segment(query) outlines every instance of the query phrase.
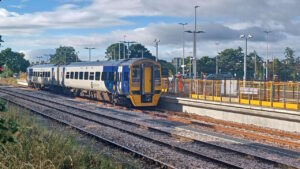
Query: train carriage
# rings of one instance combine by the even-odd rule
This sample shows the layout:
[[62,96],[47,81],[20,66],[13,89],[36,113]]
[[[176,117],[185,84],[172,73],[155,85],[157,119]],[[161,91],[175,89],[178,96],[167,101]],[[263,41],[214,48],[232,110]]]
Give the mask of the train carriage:
[[[156,106],[160,97],[161,87],[161,69],[160,64],[150,59],[133,58],[124,60],[112,61],[82,62],[72,63],[68,65],[54,66],[56,65],[38,65],[28,68],[27,79],[30,86],[43,88],[44,87],[53,88],[57,90],[68,91],[76,95],[83,95],[102,100],[110,101],[110,102],[129,105],[127,104],[129,103],[137,107],[152,106]],[[48,72],[44,75],[39,73],[37,77],[35,72],[43,72]],[[59,86],[59,90],[56,86]]]

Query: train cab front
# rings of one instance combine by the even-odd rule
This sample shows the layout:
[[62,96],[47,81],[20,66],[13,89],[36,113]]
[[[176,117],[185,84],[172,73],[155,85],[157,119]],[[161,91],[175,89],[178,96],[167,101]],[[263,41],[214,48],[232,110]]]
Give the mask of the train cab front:
[[130,93],[129,97],[132,103],[135,107],[157,106],[160,97],[161,91],[161,68],[160,64],[152,60],[148,59],[142,59],[133,63],[130,68]]

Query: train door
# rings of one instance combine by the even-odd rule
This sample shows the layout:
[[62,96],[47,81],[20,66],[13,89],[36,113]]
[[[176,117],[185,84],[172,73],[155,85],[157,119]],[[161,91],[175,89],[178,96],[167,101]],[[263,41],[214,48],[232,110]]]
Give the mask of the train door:
[[129,68],[128,66],[124,66],[123,68],[122,75],[122,93],[127,93],[125,94],[129,93]]
[[151,67],[147,67],[149,66],[145,67],[144,68],[144,76],[143,74],[144,78],[144,83],[143,81],[144,85],[144,91],[142,91],[146,94],[152,93],[151,92],[151,85],[152,87],[151,82],[151,78],[152,80],[151,73]]
[[141,101],[145,103],[150,102],[152,102],[152,91],[153,87],[152,78],[152,66],[147,64],[146,64],[142,66],[142,76],[141,80],[142,84],[141,90],[142,92]]
[[28,77],[27,75],[28,79],[27,77],[27,82],[31,82],[32,80],[33,73],[33,69],[28,69]]
[[62,86],[64,86],[65,72],[65,67],[61,68],[63,69],[62,72],[61,79],[62,77]]
[[55,75],[54,68],[51,68],[51,83],[53,86],[55,79]]

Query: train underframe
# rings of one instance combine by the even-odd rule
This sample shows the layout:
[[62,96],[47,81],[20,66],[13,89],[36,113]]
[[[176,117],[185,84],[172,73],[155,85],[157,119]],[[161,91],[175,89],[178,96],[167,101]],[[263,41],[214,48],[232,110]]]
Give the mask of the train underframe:
[[89,98],[95,100],[107,102],[111,103],[115,105],[116,104],[128,107],[130,107],[133,105],[132,104],[129,98],[128,99],[126,95],[121,95],[115,94],[108,92],[104,92],[92,90],[78,89],[74,88],[70,88],[54,85],[44,85],[37,83],[28,84],[29,87],[41,90],[49,90],[59,94],[62,94],[73,97],[82,97]]

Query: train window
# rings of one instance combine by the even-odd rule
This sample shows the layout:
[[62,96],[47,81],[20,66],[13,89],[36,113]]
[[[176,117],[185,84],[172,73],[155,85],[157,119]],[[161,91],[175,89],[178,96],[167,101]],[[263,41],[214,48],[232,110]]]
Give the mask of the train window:
[[75,77],[73,78],[77,80],[78,78],[78,72],[75,72]]
[[135,66],[133,67],[132,76],[134,78],[138,78],[139,80],[140,76],[140,70],[139,66]]
[[43,77],[43,72],[40,72],[39,75],[41,77]]
[[160,72],[161,74],[161,69],[157,66],[155,66],[154,70],[154,74],[155,86],[160,86],[161,84],[161,76]]
[[124,72],[124,81],[129,81],[129,72]]
[[42,77],[45,77],[45,72],[42,72]]
[[74,72],[71,72],[70,75],[70,79],[74,79]]
[[88,80],[89,77],[88,76],[89,72],[84,72],[84,80]]
[[107,72],[102,72],[101,80],[104,81],[108,80],[107,79]]
[[155,67],[154,75],[155,79],[160,79],[160,68],[159,67]]
[[100,79],[100,72],[96,72],[95,76],[95,80],[99,81]]
[[114,72],[109,72],[109,79],[107,80],[111,81],[114,81]]
[[133,87],[137,87],[140,86],[140,67],[138,66],[133,66],[132,73],[132,85]]
[[79,79],[82,80],[83,80],[83,72],[80,72],[79,75]]
[[66,75],[66,79],[69,79],[70,73],[71,72],[67,72]]
[[95,73],[94,72],[90,72],[89,80],[94,80],[94,75]]

